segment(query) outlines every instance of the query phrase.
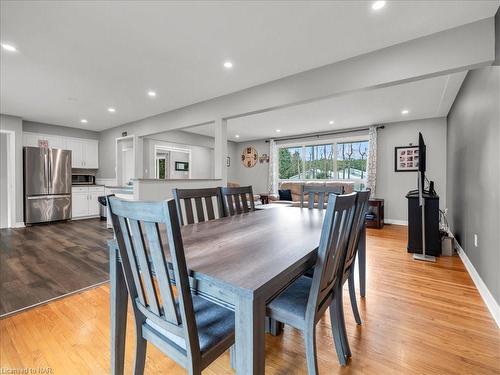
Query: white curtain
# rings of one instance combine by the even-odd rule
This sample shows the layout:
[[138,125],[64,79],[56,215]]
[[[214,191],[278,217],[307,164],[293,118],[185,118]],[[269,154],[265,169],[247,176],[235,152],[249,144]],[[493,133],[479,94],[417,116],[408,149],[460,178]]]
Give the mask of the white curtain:
[[270,146],[269,155],[269,161],[268,184],[268,189],[270,194],[278,195],[278,172],[277,174],[278,159],[276,143],[273,139],[269,141]]
[[377,126],[371,126],[369,130],[369,149],[368,153],[367,174],[367,189],[371,189],[371,196],[374,197],[376,193],[376,176],[377,154]]

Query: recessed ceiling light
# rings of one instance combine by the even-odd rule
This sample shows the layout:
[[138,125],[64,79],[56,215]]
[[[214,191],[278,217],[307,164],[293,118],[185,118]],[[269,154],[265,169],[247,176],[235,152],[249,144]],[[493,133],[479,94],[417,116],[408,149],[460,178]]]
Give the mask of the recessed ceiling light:
[[235,138],[239,138],[240,136],[241,135],[237,134],[236,133]]
[[279,133],[280,133],[281,130],[280,129],[276,129],[276,132]]
[[156,92],[152,91],[148,91],[148,96],[152,97],[156,97]]
[[330,125],[333,125],[334,123],[333,119],[332,121],[331,119],[329,122]]
[[223,64],[224,68],[229,69],[231,69],[233,67],[233,63],[230,61],[225,61]]
[[109,109],[108,107],[108,112],[114,113],[115,111],[116,113],[116,109],[111,107]]
[[405,109],[401,111],[401,114],[405,115],[409,113],[409,110]]
[[383,8],[386,4],[386,1],[385,1],[379,0],[381,1],[375,1],[372,5],[372,9],[375,10],[379,10]]
[[81,119],[80,122],[83,123],[88,123],[88,120],[86,119]]
[[12,45],[4,43],[1,44],[1,45],[3,49],[4,49],[10,52],[15,52],[17,51],[16,47],[15,47]]

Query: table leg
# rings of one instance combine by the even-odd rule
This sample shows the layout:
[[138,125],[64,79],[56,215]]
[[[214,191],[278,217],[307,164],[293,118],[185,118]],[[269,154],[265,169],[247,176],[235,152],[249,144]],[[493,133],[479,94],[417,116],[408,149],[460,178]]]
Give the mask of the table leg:
[[365,297],[366,287],[366,226],[364,223],[363,225],[358,245],[358,259],[359,273],[360,293],[361,297]]
[[114,375],[123,375],[124,371],[125,344],[127,315],[128,293],[121,265],[118,259],[117,248],[109,246],[110,256],[110,285],[111,289],[110,296],[110,310],[111,314],[110,318],[111,332],[111,373]]
[[265,302],[260,299],[256,299],[251,296],[240,296],[237,301],[235,313],[235,323],[236,369],[237,375],[257,375],[264,374],[265,368]]

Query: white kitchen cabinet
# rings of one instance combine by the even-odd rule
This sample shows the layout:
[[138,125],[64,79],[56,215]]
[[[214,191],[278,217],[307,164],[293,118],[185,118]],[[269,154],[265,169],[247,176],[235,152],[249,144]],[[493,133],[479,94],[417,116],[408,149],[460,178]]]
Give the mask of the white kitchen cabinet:
[[104,195],[104,186],[92,186],[88,187],[83,186],[79,187],[72,187],[72,218],[78,218],[95,216],[99,216],[99,208],[98,197]]
[[86,168],[93,169],[97,169],[98,167],[98,141],[96,140],[87,140],[83,142],[83,149],[84,167]]
[[72,218],[75,218],[88,216],[89,210],[88,197],[88,193],[73,193],[72,196]]
[[72,151],[72,168],[84,168],[83,151],[83,143],[81,140],[77,139],[68,139],[67,142],[67,149],[71,151]]
[[25,132],[23,135],[23,146],[39,147],[39,140],[47,140],[49,148],[55,148],[66,149],[72,151],[72,168],[94,169],[98,169],[98,140],[90,139],[84,139],[34,133]]

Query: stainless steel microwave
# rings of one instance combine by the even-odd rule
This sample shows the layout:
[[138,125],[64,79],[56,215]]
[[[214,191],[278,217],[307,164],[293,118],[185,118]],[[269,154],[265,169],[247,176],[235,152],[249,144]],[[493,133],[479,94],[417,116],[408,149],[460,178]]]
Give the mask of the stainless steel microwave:
[[95,183],[95,177],[94,175],[82,174],[73,174],[72,177],[72,185],[94,185]]

